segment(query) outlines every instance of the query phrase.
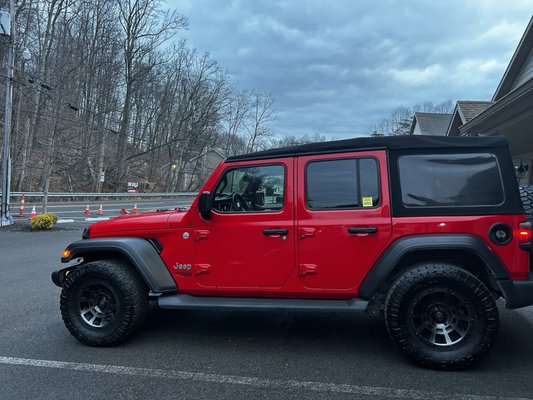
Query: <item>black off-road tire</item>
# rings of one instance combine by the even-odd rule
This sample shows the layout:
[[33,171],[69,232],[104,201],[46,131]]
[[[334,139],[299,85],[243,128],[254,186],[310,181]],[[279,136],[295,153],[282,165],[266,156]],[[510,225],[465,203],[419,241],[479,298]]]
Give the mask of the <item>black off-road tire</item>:
[[519,187],[519,190],[522,203],[526,217],[529,221],[533,220],[533,185],[528,185],[530,186],[523,186]]
[[61,293],[60,304],[61,314],[66,327],[74,337],[83,343],[92,346],[112,346],[120,343],[133,334],[142,324],[146,316],[148,304],[148,289],[136,271],[126,263],[114,260],[102,260],[88,263],[72,271],[67,277]]
[[479,360],[494,345],[499,325],[499,316],[498,309],[490,292],[482,282],[470,273],[456,266],[448,264],[425,264],[416,266],[400,275],[390,289],[385,304],[385,317],[387,328],[392,339],[406,355],[418,363],[434,369],[453,370],[466,368]]

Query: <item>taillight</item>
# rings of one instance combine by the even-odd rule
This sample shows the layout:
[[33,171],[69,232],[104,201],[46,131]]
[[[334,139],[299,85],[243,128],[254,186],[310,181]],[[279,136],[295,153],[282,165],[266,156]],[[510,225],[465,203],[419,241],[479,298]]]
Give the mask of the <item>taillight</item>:
[[530,250],[531,246],[532,227],[530,222],[524,222],[519,224],[518,236],[520,248],[524,250]]

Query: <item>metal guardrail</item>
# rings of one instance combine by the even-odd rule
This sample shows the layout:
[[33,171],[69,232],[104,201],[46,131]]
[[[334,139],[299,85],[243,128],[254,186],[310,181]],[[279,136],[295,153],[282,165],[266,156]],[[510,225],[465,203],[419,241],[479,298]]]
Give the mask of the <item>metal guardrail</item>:
[[11,192],[10,197],[12,205],[10,209],[14,208],[13,204],[18,202],[22,194],[23,193],[28,204],[38,204],[42,202],[46,210],[49,201],[62,202],[93,201],[127,199],[137,199],[140,201],[141,198],[148,199],[168,199],[188,197],[194,197],[199,193],[195,192],[154,193],[91,193],[77,192],[73,193],[69,192],[50,192],[45,195],[45,192]]
[[[197,195],[197,192],[185,192],[163,193],[86,193],[78,192],[74,193],[68,192],[50,192],[46,195],[50,197],[77,198],[81,197],[86,198],[90,197],[109,198],[120,198],[122,197],[126,198],[131,197],[135,198],[142,197],[193,197]],[[11,192],[11,197],[20,197],[24,193],[25,197],[45,197],[45,192]]]
[[[11,206],[6,209],[10,210],[6,215],[13,215],[13,210],[19,206],[17,205],[23,193],[28,206],[33,205],[40,205],[42,208],[42,212],[46,212],[49,205],[49,201],[53,199],[56,203],[81,202],[86,202],[88,203],[96,201],[124,198],[136,199],[139,203],[141,198],[160,199],[165,198],[169,199],[194,197],[199,193],[195,192],[184,192],[162,193],[93,193],[77,192],[73,193],[69,192],[10,192],[10,198]],[[2,227],[4,224],[4,220],[2,220]],[[8,225],[13,222],[10,222],[5,224]]]

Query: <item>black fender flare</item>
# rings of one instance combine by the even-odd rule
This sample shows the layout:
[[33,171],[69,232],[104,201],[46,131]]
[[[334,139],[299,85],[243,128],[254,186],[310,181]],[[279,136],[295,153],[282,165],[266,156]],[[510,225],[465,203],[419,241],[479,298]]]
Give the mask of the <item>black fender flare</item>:
[[435,235],[416,235],[403,237],[393,242],[375,263],[360,285],[359,292],[359,297],[365,299],[370,299],[377,293],[381,286],[393,271],[403,257],[410,253],[427,250],[462,250],[470,252],[477,256],[487,267],[491,272],[496,280],[509,280],[510,278],[506,269],[496,254],[489,249],[482,239],[473,235],[461,234],[439,234]]
[[[155,293],[177,292],[177,286],[171,274],[153,244],[148,239],[133,237],[113,237],[111,238],[98,238],[82,240],[71,243],[65,250],[64,254],[69,253],[68,257],[62,257],[61,260],[64,264],[78,258],[88,256],[101,253],[106,255],[119,254],[128,260],[131,264],[138,272],[150,290]],[[67,266],[67,270],[73,268]]]

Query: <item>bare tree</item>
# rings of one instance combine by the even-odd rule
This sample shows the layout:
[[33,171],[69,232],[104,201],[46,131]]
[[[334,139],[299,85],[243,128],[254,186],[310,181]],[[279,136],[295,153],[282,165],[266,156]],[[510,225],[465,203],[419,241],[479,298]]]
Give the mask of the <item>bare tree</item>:
[[225,153],[232,156],[237,151],[242,151],[246,144],[243,145],[242,141],[237,139],[241,137],[243,129],[245,129],[246,118],[253,109],[253,104],[250,98],[250,93],[244,90],[234,93],[229,96],[223,121],[225,127],[223,140],[224,144],[222,148]]
[[370,135],[375,136],[404,135],[410,134],[409,133],[413,117],[415,112],[423,112],[450,113],[453,109],[453,105],[451,100],[449,100],[435,105],[431,102],[418,103],[411,107],[401,106],[394,108],[389,115],[384,117],[377,121]]
[[[35,33],[37,46],[34,50],[37,60],[36,64],[35,77],[28,82],[32,85],[33,93],[33,98],[30,105],[31,107],[22,142],[22,149],[19,178],[16,186],[20,190],[25,184],[29,160],[31,155],[33,139],[38,131],[41,119],[43,113],[42,109],[46,100],[46,96],[52,87],[48,84],[50,72],[50,60],[52,56],[54,43],[58,26],[58,20],[62,13],[69,7],[70,0],[52,0],[47,2],[37,2],[36,6],[35,19],[32,18],[33,10],[29,10],[28,24],[31,20],[36,22],[37,29]],[[26,31],[25,36],[29,34]]]
[[248,114],[249,116],[245,124],[245,127],[248,135],[247,152],[253,152],[268,145],[268,139],[272,138],[272,133],[269,128],[268,124],[275,120],[273,107],[274,101],[270,94],[257,92],[251,94],[251,108]]
[[306,134],[301,137],[291,136],[286,136],[281,139],[275,139],[271,142],[273,147],[281,147],[292,146],[311,143],[319,142],[323,142],[327,140],[326,136],[322,135],[318,133],[314,133],[316,134],[310,135]]
[[122,111],[117,152],[117,173],[115,190],[119,191],[124,180],[126,172],[126,154],[129,131],[134,84],[148,75],[152,69],[162,61],[153,55],[154,51],[172,37],[177,31],[187,26],[187,19],[175,11],[168,10],[161,16],[157,7],[159,3],[152,0],[117,0],[119,11],[119,19],[123,32],[124,82],[124,99]]
[[[79,190],[120,191],[126,178],[142,181],[146,190],[182,190],[196,186],[206,173],[199,174],[193,161],[213,149],[227,155],[260,149],[271,145],[272,134],[269,125],[274,119],[273,100],[270,95],[237,89],[214,58],[190,48],[184,40],[172,41],[174,34],[187,26],[187,19],[176,12],[160,10],[158,0],[24,0],[19,3],[17,45],[27,47],[34,56],[27,62],[18,56],[14,86],[15,92],[13,137],[13,180],[18,190]],[[196,174],[197,180],[185,179],[187,174]]]

